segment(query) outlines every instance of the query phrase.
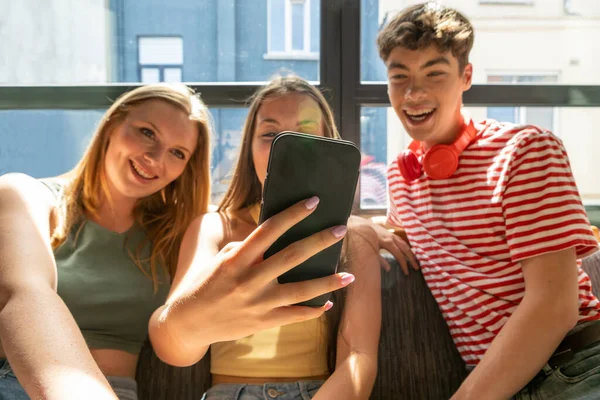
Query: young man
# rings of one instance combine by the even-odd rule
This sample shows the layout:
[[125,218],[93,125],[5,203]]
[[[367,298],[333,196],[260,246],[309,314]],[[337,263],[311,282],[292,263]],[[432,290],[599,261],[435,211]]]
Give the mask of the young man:
[[598,244],[592,232],[578,193],[563,143],[551,133],[535,126],[521,126],[489,120],[475,125],[461,110],[463,92],[471,87],[472,65],[467,61],[475,37],[469,20],[456,11],[433,3],[412,6],[399,14],[379,33],[378,44],[380,54],[387,67],[389,100],[414,143],[390,165],[388,176],[390,191],[388,222],[405,229],[429,287],[437,301],[461,356],[472,371],[452,399],[506,399],[518,394],[519,398],[600,399],[600,304],[592,293],[590,279],[581,269],[579,259],[596,251]]

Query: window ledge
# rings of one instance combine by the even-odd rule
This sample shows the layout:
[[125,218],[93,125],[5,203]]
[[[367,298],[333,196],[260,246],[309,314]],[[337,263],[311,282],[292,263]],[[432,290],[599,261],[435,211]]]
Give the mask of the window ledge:
[[319,53],[315,52],[269,52],[263,55],[263,60],[298,60],[315,61],[319,60]]

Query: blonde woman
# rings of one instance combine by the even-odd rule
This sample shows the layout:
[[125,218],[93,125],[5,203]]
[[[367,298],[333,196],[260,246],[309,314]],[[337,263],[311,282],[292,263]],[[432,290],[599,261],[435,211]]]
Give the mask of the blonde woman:
[[[177,266],[180,247],[189,224],[207,210],[210,192],[209,159],[211,127],[209,111],[188,87],[159,84],[138,88],[120,97],[105,114],[84,157],[73,171],[61,177],[39,180],[20,174],[8,174],[0,178],[0,358],[0,399],[114,399],[137,399],[134,375],[140,349],[151,327],[151,339],[162,359],[178,362],[178,347],[172,344],[169,333],[177,319],[163,318],[170,305],[165,304],[173,275],[181,276]],[[181,302],[177,312],[212,315],[221,302],[235,302],[249,294],[228,291],[216,282],[191,287],[194,291],[202,289],[203,296],[194,296],[194,302]],[[303,214],[292,210],[277,216],[282,224],[293,224],[293,215]],[[278,320],[283,323],[298,317],[285,314]],[[251,331],[263,325],[249,323],[245,328]],[[270,307],[258,302],[264,312],[269,312]],[[225,270],[223,266],[215,265],[214,272]],[[239,306],[239,312],[247,312],[249,307]],[[265,230],[265,234],[273,236],[273,231]],[[314,246],[304,252],[317,251]]]
[[[313,319],[299,318],[291,324],[265,322],[259,332],[245,329],[247,317],[237,312],[229,324],[230,332],[221,334],[220,340],[209,340],[192,333],[201,331],[202,322],[192,315],[181,319],[180,326],[188,326],[187,332],[172,332],[173,342],[184,343],[191,363],[203,356],[211,343],[212,387],[205,396],[206,400],[260,399],[281,397],[287,399],[364,399],[369,397],[376,376],[378,341],[381,321],[380,286],[378,250],[380,243],[374,229],[363,220],[351,218],[345,246],[344,271],[327,278],[333,289],[350,284],[343,307],[339,293],[323,307],[314,309],[290,306],[280,311],[310,313]],[[268,222],[257,227],[263,182],[265,178],[271,143],[278,133],[288,130],[335,138],[339,138],[331,111],[320,92],[303,79],[293,76],[276,78],[256,93],[252,100],[243,132],[243,139],[239,159],[232,182],[217,212],[207,214],[192,223],[182,248],[180,263],[174,282],[172,302],[177,302],[178,292],[185,293],[188,285],[181,275],[198,276],[199,280],[213,280],[211,266],[224,257],[233,256],[260,235],[263,229],[273,226]],[[293,252],[270,263],[273,292],[263,291],[263,298],[277,299],[279,290],[288,286],[297,287],[302,295],[288,300],[288,305],[315,297],[319,280],[279,285],[275,278],[287,268],[286,262],[306,259]],[[230,290],[248,291],[248,286],[239,287],[240,278],[250,265],[256,271],[264,267],[256,264],[266,249],[265,245],[256,247],[254,258],[239,259],[229,267]],[[346,235],[347,227],[335,227],[321,233],[321,247],[329,246]],[[237,304],[225,305],[221,316],[213,316],[214,321],[230,318]],[[395,242],[395,254],[404,259],[401,248],[408,251],[405,242]],[[312,198],[305,205],[310,208],[318,207],[318,198]],[[255,305],[257,297],[248,297],[247,302]],[[280,226],[280,233],[285,232],[290,226]]]

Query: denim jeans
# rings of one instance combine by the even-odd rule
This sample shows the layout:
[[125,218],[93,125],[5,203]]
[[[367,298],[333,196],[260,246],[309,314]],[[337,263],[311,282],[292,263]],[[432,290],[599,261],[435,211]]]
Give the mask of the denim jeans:
[[[18,381],[10,365],[6,359],[0,359],[0,400],[31,400]],[[124,377],[107,377],[108,381],[120,400],[137,400],[137,385],[135,379]]]
[[291,383],[270,383],[262,385],[234,384],[219,384],[214,386],[207,391],[202,398],[202,400],[296,400],[310,400],[322,385],[324,381],[299,381]]
[[553,368],[547,364],[543,369],[531,382],[514,397],[515,400],[569,400],[573,399],[582,400],[595,400],[600,399],[600,343],[597,343],[585,349],[575,353],[573,358]]

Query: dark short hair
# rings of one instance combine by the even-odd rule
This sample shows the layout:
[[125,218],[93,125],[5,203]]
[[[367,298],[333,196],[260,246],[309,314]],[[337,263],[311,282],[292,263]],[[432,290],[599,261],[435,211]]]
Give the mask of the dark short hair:
[[393,17],[390,21],[380,32],[377,39],[378,50],[381,58],[385,63],[394,48],[401,47],[411,50],[417,50],[426,48],[433,44],[442,52],[450,51],[453,56],[458,60],[460,72],[468,63],[468,58],[474,42],[474,30],[470,21],[463,15],[457,11],[434,2],[430,2],[412,6],[403,10]]

